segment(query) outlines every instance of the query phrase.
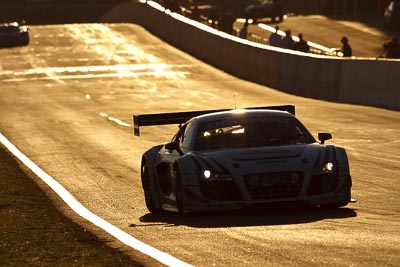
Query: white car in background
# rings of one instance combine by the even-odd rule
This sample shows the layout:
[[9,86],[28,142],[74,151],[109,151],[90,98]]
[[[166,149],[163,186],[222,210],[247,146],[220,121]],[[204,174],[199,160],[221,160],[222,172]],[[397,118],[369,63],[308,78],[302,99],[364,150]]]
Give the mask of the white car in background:
[[0,24],[0,47],[24,46],[29,44],[29,31],[28,26],[24,25],[20,25],[20,24],[16,22],[11,22],[13,23],[4,23]]

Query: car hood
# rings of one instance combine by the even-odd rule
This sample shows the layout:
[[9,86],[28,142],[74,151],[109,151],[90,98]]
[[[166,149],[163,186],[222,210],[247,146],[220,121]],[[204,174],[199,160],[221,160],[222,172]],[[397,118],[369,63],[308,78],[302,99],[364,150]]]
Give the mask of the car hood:
[[267,159],[284,158],[288,158],[297,157],[301,156],[306,148],[306,146],[299,146],[293,147],[266,148],[249,149],[243,150],[223,151],[219,153],[224,155],[234,160],[241,161],[252,160]]

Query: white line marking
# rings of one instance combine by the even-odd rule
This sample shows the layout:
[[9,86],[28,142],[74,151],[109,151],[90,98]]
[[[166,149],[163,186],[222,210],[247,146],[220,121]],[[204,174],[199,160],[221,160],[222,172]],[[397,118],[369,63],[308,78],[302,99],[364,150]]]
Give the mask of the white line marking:
[[96,215],[86,208],[72,196],[72,194],[68,191],[52,177],[46,173],[26,156],[17,148],[0,132],[0,142],[15,156],[32,171],[61,197],[67,205],[79,215],[90,222],[102,229],[130,247],[135,249],[152,258],[168,266],[179,266],[186,267],[191,265],[176,258],[168,254],[150,246],[136,239],[132,236],[122,230],[111,224],[107,221]]
[[130,127],[131,127],[131,125],[127,123],[126,123],[123,121],[113,117],[108,117],[108,120],[112,121],[121,126]]
[[117,118],[113,117],[107,115],[107,113],[104,113],[102,112],[98,114],[103,117],[107,117],[108,120],[113,122],[121,126],[127,127],[131,127],[131,125]]
[[179,77],[184,78],[191,73],[187,72],[167,72],[139,72],[111,73],[95,74],[73,75],[56,75],[36,77],[35,76],[31,77],[15,78],[5,79],[1,82],[12,82],[31,81],[52,80],[56,79],[60,80],[77,79],[82,79],[105,78],[110,78],[117,77],[121,78],[126,77],[139,77],[143,76],[166,77]]

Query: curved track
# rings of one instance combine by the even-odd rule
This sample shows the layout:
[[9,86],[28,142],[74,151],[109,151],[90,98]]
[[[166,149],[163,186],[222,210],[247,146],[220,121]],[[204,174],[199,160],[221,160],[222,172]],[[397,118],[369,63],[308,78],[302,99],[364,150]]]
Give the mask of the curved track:
[[[398,176],[400,172],[400,117],[398,112],[368,107],[332,103],[293,96],[232,77],[197,60],[164,43],[136,25],[128,24],[73,24],[75,25],[37,26],[31,28],[31,44],[26,47],[0,50],[1,65],[0,84],[0,131],[39,166],[63,185],[90,210],[135,237],[188,263],[198,266],[241,266],[292,265],[301,266],[342,265],[383,266],[398,265],[400,261],[400,205]],[[224,108],[232,108],[236,105],[240,107],[295,103],[297,115],[313,133],[327,131],[333,134],[333,142],[346,148],[349,155],[353,180],[353,195],[359,202],[340,209],[328,211],[308,211],[288,210],[263,213],[214,213],[183,217],[173,214],[152,215],[147,212],[140,183],[140,158],[143,151],[156,143],[170,139],[176,126],[151,127],[143,128],[141,138],[133,137],[132,114]],[[151,265],[158,264],[113,240],[113,245]],[[81,221],[94,232],[109,238],[101,232]]]

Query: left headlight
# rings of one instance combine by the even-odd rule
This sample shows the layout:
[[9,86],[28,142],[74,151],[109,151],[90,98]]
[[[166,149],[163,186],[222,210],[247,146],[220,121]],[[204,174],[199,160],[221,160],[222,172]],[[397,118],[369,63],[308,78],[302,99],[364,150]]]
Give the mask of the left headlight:
[[314,195],[327,193],[332,192],[337,188],[338,184],[338,171],[337,173],[338,166],[337,161],[328,162],[321,166],[316,167],[312,173],[312,174],[308,190],[308,195]]
[[316,176],[320,175],[329,174],[335,173],[337,169],[337,163],[335,162],[328,162],[323,165],[316,168],[314,170],[312,174],[312,176]]

